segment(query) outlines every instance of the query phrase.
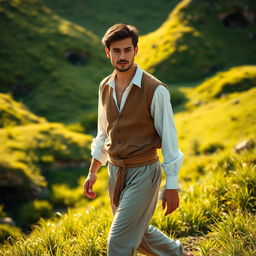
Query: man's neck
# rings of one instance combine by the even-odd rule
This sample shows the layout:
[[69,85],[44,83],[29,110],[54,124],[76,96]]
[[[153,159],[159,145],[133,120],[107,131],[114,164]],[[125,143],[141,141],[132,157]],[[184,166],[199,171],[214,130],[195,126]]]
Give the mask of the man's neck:
[[123,84],[127,85],[132,79],[136,71],[137,65],[134,64],[130,69],[124,72],[119,72],[121,71],[116,70],[116,81],[118,84],[125,85]]

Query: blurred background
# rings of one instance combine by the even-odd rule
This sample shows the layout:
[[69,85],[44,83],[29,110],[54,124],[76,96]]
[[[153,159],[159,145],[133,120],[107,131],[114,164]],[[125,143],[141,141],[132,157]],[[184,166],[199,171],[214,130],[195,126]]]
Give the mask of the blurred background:
[[112,218],[108,200],[106,167],[101,168],[96,186],[97,199],[90,201],[83,196],[83,185],[90,162],[90,147],[92,139],[97,134],[97,113],[98,87],[101,80],[112,72],[112,67],[105,54],[101,39],[107,29],[115,23],[134,24],[140,32],[138,55],[135,62],[169,86],[180,148],[185,157],[179,175],[181,207],[165,219],[160,208],[156,210],[152,223],[171,236],[181,239],[187,249],[192,249],[199,255],[256,255],[255,205],[256,187],[255,158],[256,128],[256,2],[252,0],[160,0],[156,1],[80,0],[0,0],[0,243],[0,255],[94,255],[106,255],[106,237]]

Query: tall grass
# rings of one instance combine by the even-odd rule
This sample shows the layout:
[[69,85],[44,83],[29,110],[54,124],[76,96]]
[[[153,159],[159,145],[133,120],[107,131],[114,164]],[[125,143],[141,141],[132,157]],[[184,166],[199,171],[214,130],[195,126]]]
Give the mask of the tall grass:
[[204,256],[216,256],[214,255],[223,256],[256,256],[256,216],[252,214],[245,212],[237,211],[235,214],[231,212],[224,216],[221,221],[216,222],[212,225],[210,227],[211,232],[207,239],[199,244],[199,254],[197,255]]
[[[173,237],[198,236],[205,236],[203,243],[198,246],[198,255],[219,255],[223,256],[234,255],[251,255],[255,249],[255,218],[254,214],[255,204],[255,184],[256,180],[255,163],[255,149],[238,156],[234,154],[220,156],[215,163],[208,168],[208,174],[204,176],[195,184],[191,183],[184,187],[181,193],[181,206],[172,214],[167,217],[162,216],[164,215],[159,202],[151,223]],[[27,238],[21,236],[17,241],[10,239],[0,249],[0,255],[24,256],[35,255],[70,255],[106,255],[106,245],[107,235],[112,218],[111,211],[106,190],[101,190],[101,197],[95,201],[84,203],[77,208],[68,210],[65,214],[58,214],[50,220],[41,219],[32,232]],[[107,187],[107,173],[105,169],[99,173],[99,184],[95,187],[96,191]],[[220,254],[216,254],[221,246]]]

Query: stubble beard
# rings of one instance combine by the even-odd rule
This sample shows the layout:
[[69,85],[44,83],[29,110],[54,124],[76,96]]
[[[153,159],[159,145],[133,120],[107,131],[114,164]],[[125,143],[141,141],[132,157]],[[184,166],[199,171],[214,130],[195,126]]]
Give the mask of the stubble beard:
[[117,65],[119,64],[117,64],[115,67],[115,69],[120,72],[126,72],[127,71],[133,66],[134,62],[133,60],[130,65],[126,68],[121,69],[120,67],[119,69]]

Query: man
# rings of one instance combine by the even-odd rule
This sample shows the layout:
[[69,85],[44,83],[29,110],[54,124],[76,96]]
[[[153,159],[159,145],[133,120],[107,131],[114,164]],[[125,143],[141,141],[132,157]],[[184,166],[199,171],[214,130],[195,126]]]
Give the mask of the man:
[[179,205],[177,175],[183,159],[183,153],[178,149],[176,129],[175,127],[169,93],[165,85],[134,63],[134,58],[138,51],[138,31],[133,25],[117,24],[108,29],[102,40],[105,47],[106,54],[115,69],[113,73],[101,82],[99,92],[98,119],[98,133],[92,144],[92,160],[88,176],[84,184],[84,195],[93,200],[97,196],[92,189],[97,179],[97,172],[101,165],[105,165],[108,159],[109,187],[109,194],[114,217],[108,237],[108,256],[132,256],[136,250],[143,254],[153,256],[194,256],[184,253],[180,242],[171,239],[149,224],[156,206],[161,178],[161,166],[156,152],[156,148],[162,148],[164,159],[163,167],[166,174],[166,185],[162,200],[162,208],[166,209],[165,216],[176,210]]

